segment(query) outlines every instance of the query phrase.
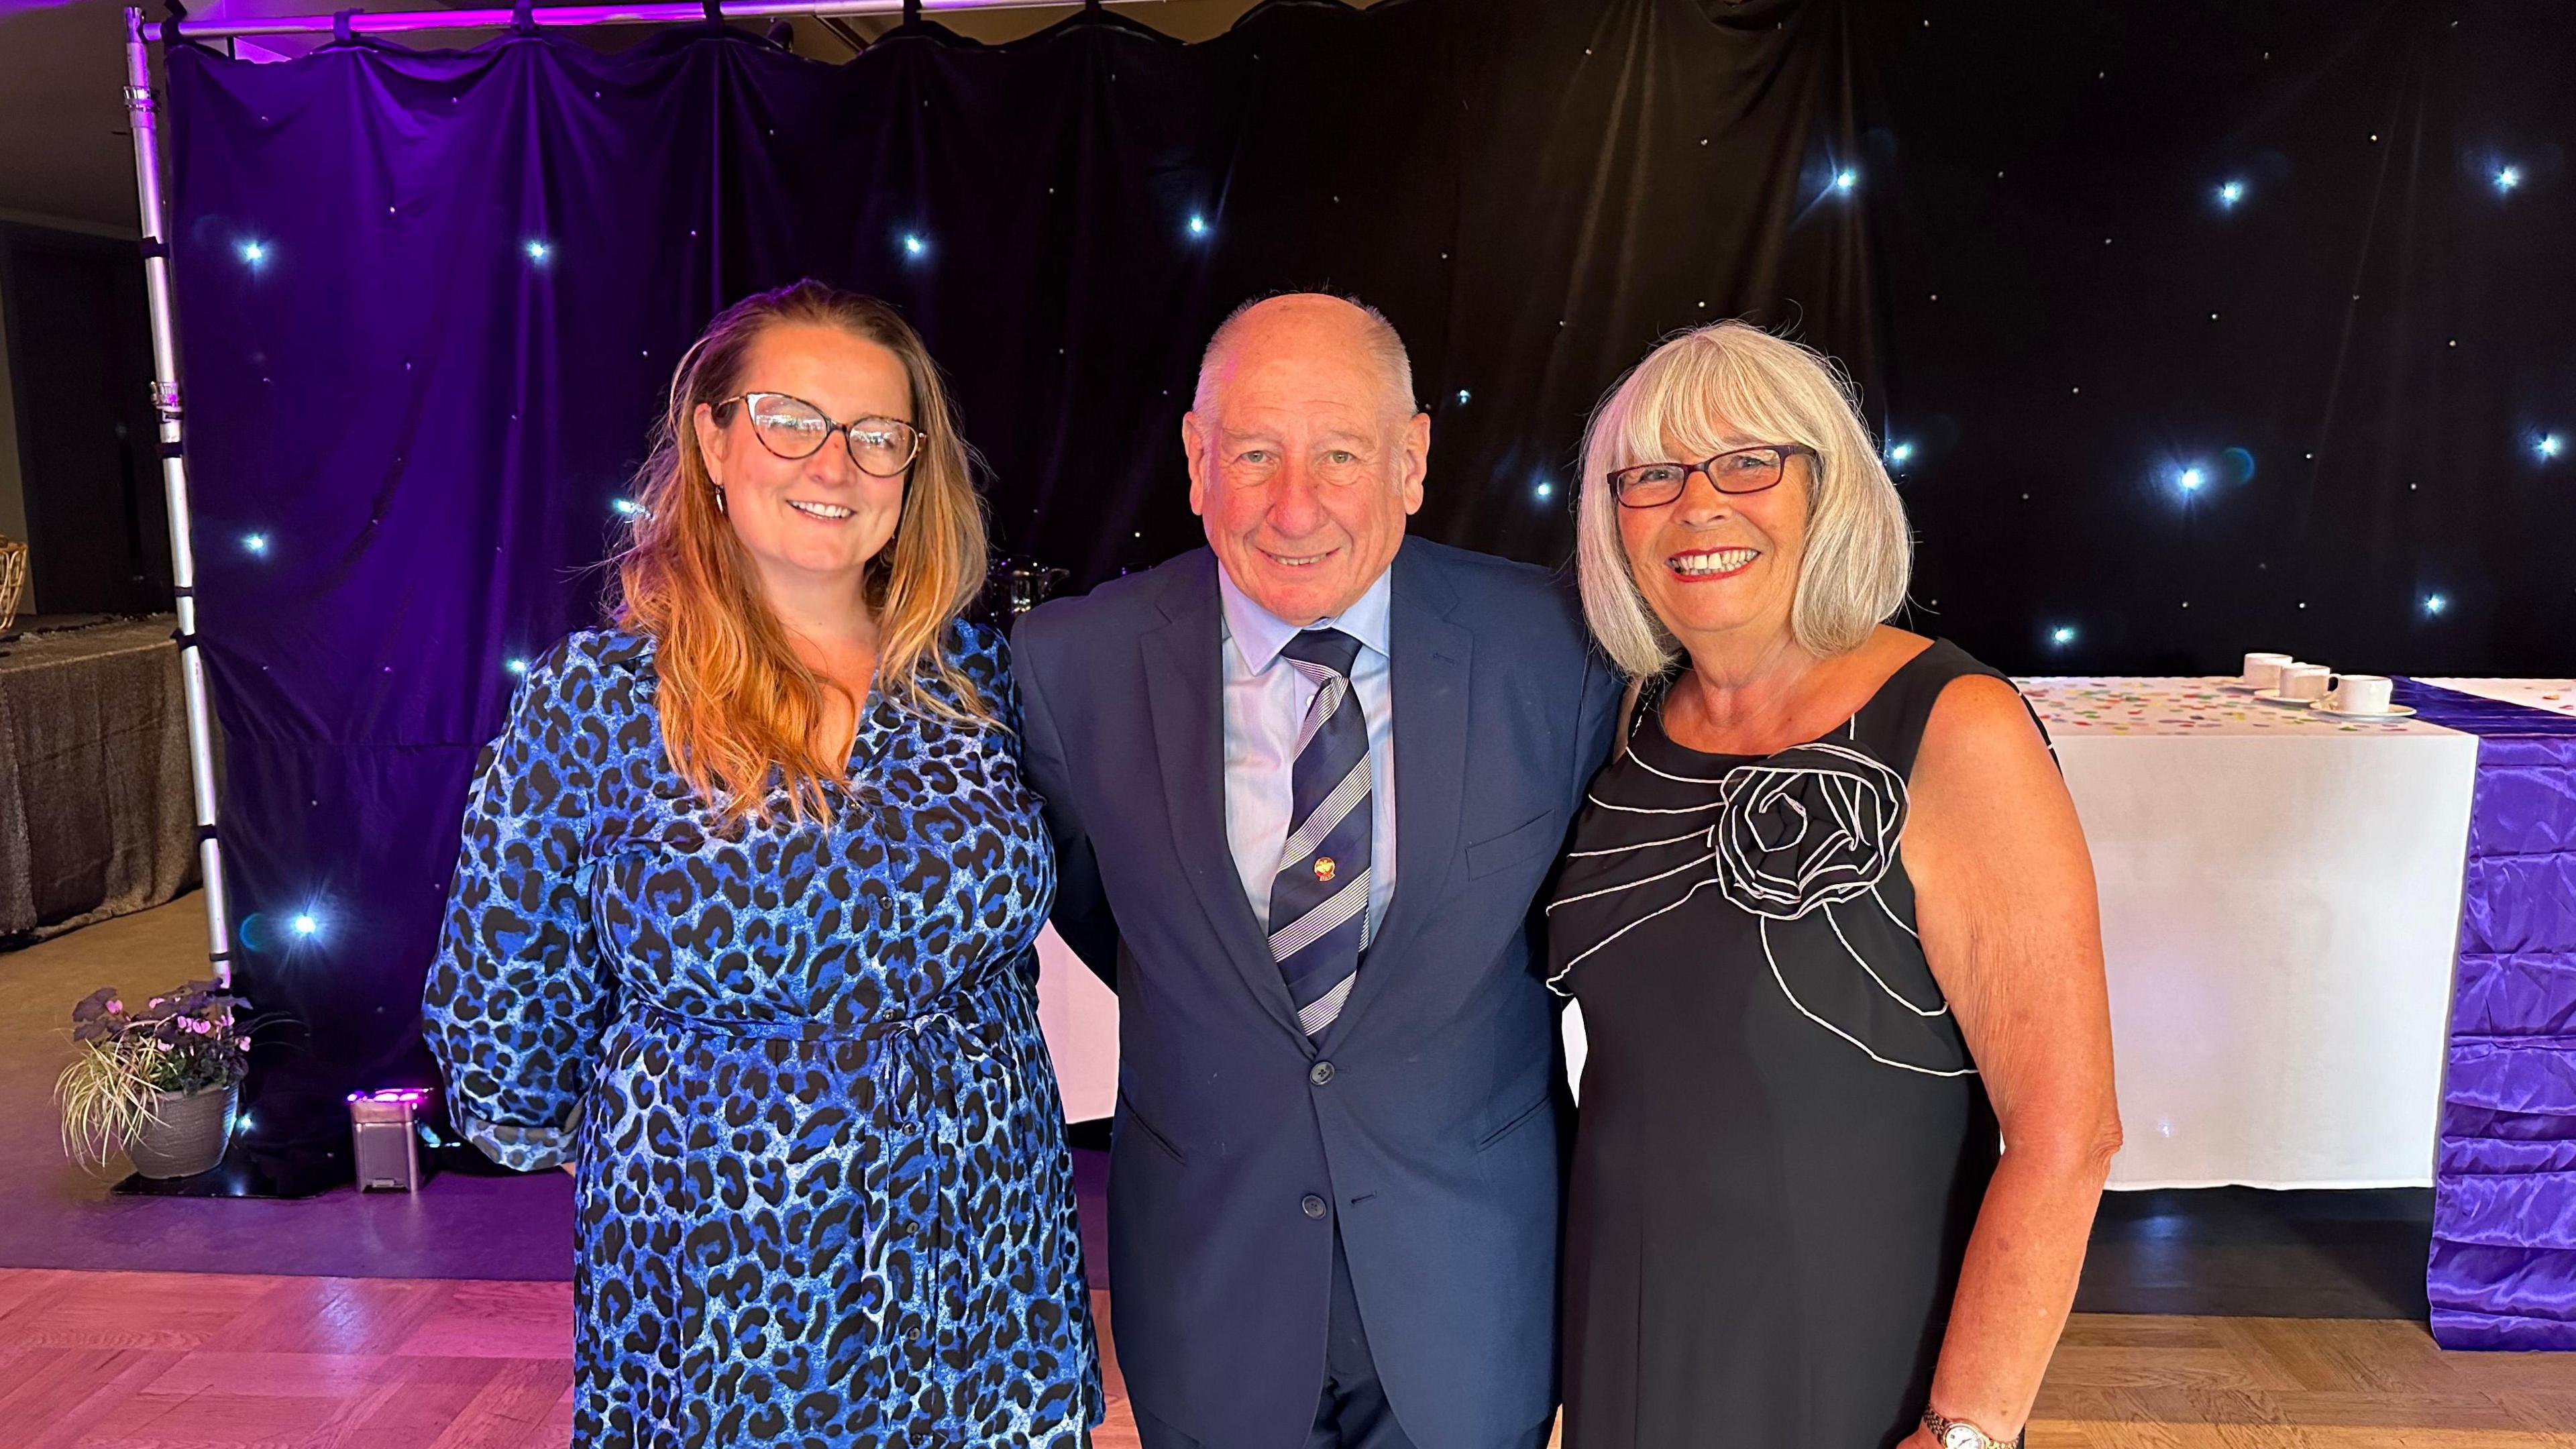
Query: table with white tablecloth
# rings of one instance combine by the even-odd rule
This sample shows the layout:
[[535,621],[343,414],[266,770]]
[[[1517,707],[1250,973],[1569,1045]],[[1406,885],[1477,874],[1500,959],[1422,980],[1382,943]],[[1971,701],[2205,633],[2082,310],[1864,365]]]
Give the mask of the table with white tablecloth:
[[1089,970],[1049,926],[1042,931],[1038,946],[1041,964],[1039,1016],[1057,1076],[1067,1121],[1098,1121],[1113,1116],[1116,1101],[1119,1039],[1117,999],[1108,986]]
[[2021,686],[2050,733],[2091,849],[2100,897],[2125,1145],[2112,1170],[2112,1186],[2388,1187],[2431,1184],[2477,742],[2473,736],[2414,720],[2361,724],[2256,701],[2208,679],[2033,679]]

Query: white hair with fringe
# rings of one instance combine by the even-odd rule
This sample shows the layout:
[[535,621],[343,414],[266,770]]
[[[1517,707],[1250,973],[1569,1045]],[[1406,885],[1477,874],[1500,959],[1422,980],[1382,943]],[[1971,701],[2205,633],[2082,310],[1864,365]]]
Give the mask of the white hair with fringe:
[[1913,547],[1904,508],[1858,409],[1856,390],[1838,366],[1814,350],[1742,322],[1727,321],[1683,332],[1662,342],[1616,384],[1594,412],[1585,433],[1577,522],[1577,574],[1588,624],[1610,658],[1630,677],[1660,675],[1682,652],[1676,637],[1647,605],[1624,547],[1608,474],[1631,464],[1707,457],[1743,438],[1804,445],[1813,450],[1804,547],[1789,623],[1797,643],[1820,658],[1856,648],[1903,605],[1910,580]]

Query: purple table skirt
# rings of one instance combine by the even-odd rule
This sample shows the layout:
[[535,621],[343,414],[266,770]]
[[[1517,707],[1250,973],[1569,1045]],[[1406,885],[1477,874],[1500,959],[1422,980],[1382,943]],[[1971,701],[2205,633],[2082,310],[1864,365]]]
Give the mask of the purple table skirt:
[[2428,1272],[2432,1332],[2445,1349],[2576,1350],[2576,719],[2401,679],[2396,697],[2431,722],[2480,737],[2464,881],[2461,931],[2436,1169],[2434,1226]]

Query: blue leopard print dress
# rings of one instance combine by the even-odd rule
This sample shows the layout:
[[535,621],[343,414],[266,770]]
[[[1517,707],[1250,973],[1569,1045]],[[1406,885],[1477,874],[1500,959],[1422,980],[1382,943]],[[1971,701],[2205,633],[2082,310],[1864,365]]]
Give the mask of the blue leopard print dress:
[[616,629],[576,632],[531,666],[469,797],[462,850],[425,996],[427,1036],[448,1077],[450,1118],[486,1154],[517,1169],[576,1163],[577,1444],[644,1449],[757,1446],[1079,1445],[1103,1407],[1059,1097],[1036,1016],[1036,939],[1056,885],[1051,848],[1017,761],[1018,709],[1000,640],[961,622],[946,647],[1011,729],[980,728],[907,712],[876,694],[858,729],[851,790],[830,822],[724,828],[669,766],[657,722],[651,640]]

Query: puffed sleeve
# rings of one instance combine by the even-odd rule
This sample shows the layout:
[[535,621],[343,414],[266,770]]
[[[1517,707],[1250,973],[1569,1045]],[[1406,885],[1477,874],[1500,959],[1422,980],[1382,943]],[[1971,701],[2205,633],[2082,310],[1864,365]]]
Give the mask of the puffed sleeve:
[[602,744],[616,732],[581,716],[600,707],[606,693],[576,636],[531,665],[516,695],[505,731],[485,752],[467,801],[460,854],[424,996],[425,1036],[446,1077],[450,1123],[495,1162],[526,1171],[570,1161],[601,1038],[615,1014],[614,982],[597,957],[588,907],[595,780],[603,771]]

